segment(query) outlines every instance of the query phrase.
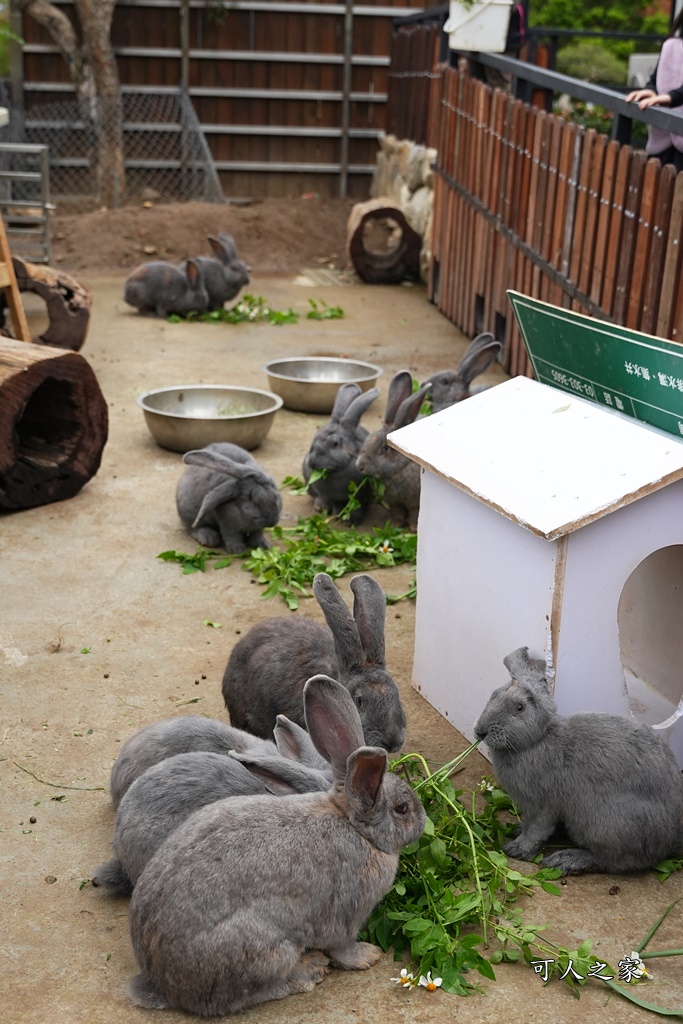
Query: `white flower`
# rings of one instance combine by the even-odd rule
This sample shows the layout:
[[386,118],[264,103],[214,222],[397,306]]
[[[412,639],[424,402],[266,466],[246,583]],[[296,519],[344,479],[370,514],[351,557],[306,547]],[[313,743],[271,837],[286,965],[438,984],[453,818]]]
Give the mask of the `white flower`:
[[442,978],[438,977],[432,979],[431,972],[428,972],[426,976],[420,976],[418,985],[425,988],[429,991],[434,991],[442,985]]
[[652,977],[651,973],[647,968],[644,962],[640,958],[638,952],[632,951],[630,955],[632,960],[634,961],[636,965],[632,975],[636,978],[646,977],[648,979]]
[[400,972],[399,977],[389,979],[404,988],[409,988],[415,985],[416,982],[413,974],[408,972],[406,968],[403,968]]
[[650,980],[653,976],[641,959],[638,951],[632,951],[627,957],[626,955],[618,962],[619,974],[619,979],[628,983],[632,981],[638,981],[642,979]]
[[380,542],[379,547],[379,551],[382,553],[390,553],[394,550],[390,543],[388,539],[385,539]]
[[482,777],[479,786],[481,792],[491,792],[495,789],[491,781],[488,777]]

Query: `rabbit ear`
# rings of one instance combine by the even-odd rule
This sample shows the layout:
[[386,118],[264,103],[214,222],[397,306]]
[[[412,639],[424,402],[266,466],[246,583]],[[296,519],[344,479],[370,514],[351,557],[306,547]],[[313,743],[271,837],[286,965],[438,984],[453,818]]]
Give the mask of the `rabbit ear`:
[[417,417],[424,399],[431,387],[431,383],[427,383],[403,402],[401,404],[397,412],[393,426],[396,430],[414,421]]
[[358,425],[363,414],[375,400],[379,395],[379,389],[375,387],[365,392],[361,392],[351,403],[346,410],[342,417],[343,424],[354,427]]
[[227,258],[229,262],[237,259],[237,251],[233,236],[225,232],[221,232],[218,237],[224,254]]
[[347,383],[340,386],[336,395],[331,415],[331,421],[337,423],[341,421],[350,405],[356,398],[362,394],[360,387],[354,383]]
[[205,448],[186,452],[183,457],[183,462],[190,465],[196,465],[237,478],[242,478],[255,472],[253,464],[238,463],[223,453]]
[[186,275],[188,280],[193,287],[197,287],[200,281],[200,272],[198,264],[193,259],[188,259],[186,262]]
[[307,731],[283,715],[277,715],[276,722],[273,732],[276,745],[280,754],[284,757],[310,768],[321,769],[327,767],[327,763],[317,751]]
[[503,662],[514,682],[521,682],[533,685],[540,685],[547,689],[546,668],[545,662],[540,659],[530,659],[528,655],[528,647],[520,647],[504,658]]
[[357,624],[361,643],[366,656],[366,663],[385,668],[385,652],[384,631],[386,611],[386,597],[379,583],[371,575],[363,574],[352,578],[350,586],[354,596],[353,617]]
[[461,360],[456,371],[458,376],[465,384],[469,384],[472,380],[485,371],[500,353],[502,346],[500,342],[495,339],[491,333],[486,332],[479,335],[470,343]]
[[330,789],[330,781],[318,770],[304,766],[286,758],[249,751],[242,752],[230,751],[230,757],[244,765],[250,773],[263,782],[270,793],[280,796],[319,791],[326,791]]
[[393,426],[397,412],[400,406],[412,393],[412,377],[408,370],[403,370],[398,372],[391,380],[389,387],[387,402],[384,419],[384,424],[389,427]]
[[388,757],[386,751],[376,747],[362,747],[349,756],[345,787],[347,795],[354,805],[362,812],[367,813],[372,810],[376,802],[388,764]]
[[313,580],[313,592],[324,614],[327,624],[333,635],[336,655],[342,672],[346,673],[357,672],[362,668],[365,659],[357,624],[351,614],[329,575],[325,573],[317,573]]
[[348,757],[356,750],[364,744],[363,730],[359,714],[348,690],[340,683],[324,675],[315,675],[307,681],[304,688],[304,711],[307,728],[318,752],[331,764],[335,777],[342,778],[346,775]]
[[202,525],[206,515],[214,510],[221,505],[236,498],[240,490],[240,481],[232,479],[221,483],[210,490],[205,496],[202,502],[196,517],[191,527],[195,529]]
[[222,261],[225,256],[224,248],[221,242],[217,237],[211,235],[206,237],[215,257]]

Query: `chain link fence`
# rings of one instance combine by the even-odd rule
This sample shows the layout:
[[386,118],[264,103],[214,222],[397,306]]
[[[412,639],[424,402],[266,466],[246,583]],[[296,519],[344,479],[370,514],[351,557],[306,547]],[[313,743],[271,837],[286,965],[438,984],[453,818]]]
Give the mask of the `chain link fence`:
[[74,100],[34,106],[23,114],[10,104],[10,122],[0,129],[0,143],[30,143],[47,145],[49,149],[50,189],[53,203],[63,212],[84,212],[102,205],[100,170],[103,137],[111,141],[122,118],[125,183],[119,198],[121,205],[149,198],[182,201],[222,202],[224,198],[218,175],[205,137],[189,98],[181,93],[123,92],[120,106],[101,107],[100,118],[95,118],[86,102]]

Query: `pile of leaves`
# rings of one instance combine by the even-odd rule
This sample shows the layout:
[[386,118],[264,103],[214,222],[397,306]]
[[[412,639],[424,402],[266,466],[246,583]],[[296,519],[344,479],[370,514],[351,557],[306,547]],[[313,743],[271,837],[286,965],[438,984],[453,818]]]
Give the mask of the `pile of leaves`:
[[[272,547],[252,549],[243,555],[230,556],[222,552],[201,548],[194,555],[171,550],[158,554],[159,559],[180,563],[185,574],[206,570],[210,564],[217,569],[227,567],[237,558],[241,560],[243,568],[265,587],[261,598],[280,596],[291,610],[297,609],[301,598],[312,597],[311,583],[316,573],[325,572],[336,579],[347,573],[416,562],[417,534],[390,525],[365,531],[350,527],[340,527],[333,517],[319,514],[309,517],[300,517],[295,527],[276,526],[268,531]],[[387,597],[388,604],[416,595],[413,585],[405,594]]]
[[[237,304],[229,309],[223,308],[209,312],[200,313],[191,311],[184,315],[172,314],[167,318],[170,323],[191,322],[238,324],[248,322],[258,322],[267,321],[275,325],[297,323],[301,315],[290,307],[286,310],[273,310],[263,297],[245,294]],[[306,314],[306,319],[317,320],[340,319],[345,315],[341,306],[329,306],[321,300],[308,299],[310,308]]]

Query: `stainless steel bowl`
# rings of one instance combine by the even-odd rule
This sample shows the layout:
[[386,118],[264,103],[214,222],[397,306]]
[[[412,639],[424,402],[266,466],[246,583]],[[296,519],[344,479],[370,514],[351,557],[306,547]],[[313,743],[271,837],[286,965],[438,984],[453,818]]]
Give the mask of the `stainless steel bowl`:
[[139,396],[137,401],[142,410],[150,432],[160,446],[176,451],[185,452],[215,442],[231,442],[247,449],[254,449],[263,442],[273,423],[276,412],[282,407],[283,401],[278,395],[259,389],[235,386],[211,385],[188,385],[155,389]]
[[352,382],[358,384],[362,391],[369,390],[382,373],[382,369],[372,364],[351,359],[332,357],[295,357],[272,360],[264,366],[271,389],[282,398],[286,407],[294,410],[313,413],[330,413],[339,388],[342,384]]

